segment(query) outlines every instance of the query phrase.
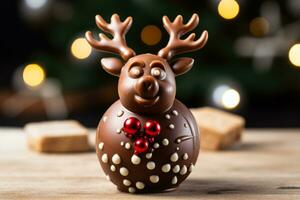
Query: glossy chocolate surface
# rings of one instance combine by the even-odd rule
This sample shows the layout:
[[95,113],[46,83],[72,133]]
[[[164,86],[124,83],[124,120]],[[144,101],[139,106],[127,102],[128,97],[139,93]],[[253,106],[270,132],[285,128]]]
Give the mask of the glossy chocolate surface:
[[[196,123],[190,111],[176,99],[174,105],[167,112],[154,116],[136,114],[129,111],[123,106],[120,101],[115,102],[106,112],[103,116],[98,126],[96,139],[97,149],[97,155],[101,165],[108,179],[112,181],[121,191],[138,193],[157,192],[176,188],[190,173],[197,159],[199,151],[199,135]],[[140,120],[143,124],[149,119],[158,121],[161,126],[161,133],[150,146],[149,151],[138,155],[134,155],[133,141],[125,135],[122,129],[123,123],[127,118],[133,116]],[[128,174],[125,173],[127,170]]]
[[[127,17],[123,22],[118,15],[114,14],[109,24],[100,15],[96,16],[96,25],[104,32],[111,35],[111,38],[101,32],[97,41],[91,32],[86,32],[86,39],[93,48],[103,51],[118,54],[123,60],[113,57],[101,59],[101,65],[106,72],[119,77],[118,88],[119,99],[105,112],[98,126],[96,135],[97,155],[101,165],[108,179],[114,183],[120,191],[135,193],[142,193],[168,191],[176,188],[190,173],[197,159],[199,151],[199,134],[195,120],[188,108],[175,99],[176,91],[175,77],[185,73],[191,69],[194,63],[193,58],[181,57],[173,59],[174,56],[182,53],[199,50],[204,46],[209,36],[205,30],[199,39],[195,40],[195,33],[190,34],[185,40],[180,38],[198,25],[199,19],[198,14],[193,14],[189,21],[185,24],[179,14],[172,23],[167,16],[163,16],[163,24],[170,37],[167,45],[156,54],[145,54],[137,55],[126,43],[125,36],[132,23],[132,17]],[[142,128],[147,123],[152,129]]]
[[119,95],[121,103],[129,110],[136,113],[153,114],[157,114],[162,113],[168,110],[173,104],[175,97],[176,91],[176,87],[174,74],[168,63],[166,60],[156,55],[150,54],[142,54],[132,58],[125,64],[123,68],[119,79],[118,90]]

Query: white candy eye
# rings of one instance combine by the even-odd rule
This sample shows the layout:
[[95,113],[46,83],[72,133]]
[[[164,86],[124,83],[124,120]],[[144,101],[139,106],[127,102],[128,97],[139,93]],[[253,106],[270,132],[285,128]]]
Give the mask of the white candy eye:
[[163,80],[166,76],[166,74],[164,70],[160,68],[156,67],[155,67],[151,69],[151,75],[158,79]]
[[134,66],[132,67],[131,67],[129,72],[130,76],[134,78],[138,78],[138,77],[142,76],[143,72],[143,69],[139,66]]
[[141,71],[139,67],[133,67],[132,70],[133,75],[139,76],[141,73]]

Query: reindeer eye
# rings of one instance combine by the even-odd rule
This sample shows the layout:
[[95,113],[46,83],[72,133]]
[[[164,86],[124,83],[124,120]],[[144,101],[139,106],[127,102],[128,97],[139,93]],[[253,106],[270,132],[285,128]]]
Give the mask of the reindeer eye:
[[166,74],[164,70],[158,67],[155,67],[151,69],[151,75],[158,79],[163,80],[166,76]]
[[139,66],[134,66],[130,68],[129,75],[133,78],[137,78],[143,75],[143,69]]

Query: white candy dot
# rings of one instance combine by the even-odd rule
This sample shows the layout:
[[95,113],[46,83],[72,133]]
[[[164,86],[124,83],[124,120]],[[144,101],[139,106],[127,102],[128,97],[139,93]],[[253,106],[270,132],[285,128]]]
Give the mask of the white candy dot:
[[136,191],[134,187],[129,187],[128,191],[131,193],[135,193],[135,191]]
[[179,151],[181,149],[178,147],[176,147],[176,150]]
[[165,117],[166,119],[170,119],[170,115],[168,114],[166,114]]
[[114,154],[112,158],[112,162],[115,164],[120,164],[121,163],[121,159],[119,155],[118,154]]
[[169,127],[170,129],[174,129],[175,128],[174,124],[170,124]]
[[122,110],[118,112],[117,115],[119,117],[120,117],[124,114],[124,110],[123,112]]
[[100,142],[98,146],[100,150],[103,150],[104,144],[102,141],[101,144]]
[[125,145],[125,149],[128,149],[128,151],[131,147],[130,143],[127,142]]
[[177,110],[173,110],[172,113],[177,116],[178,114]]
[[193,172],[192,171],[194,167],[194,165],[192,163],[191,166],[189,168],[189,172]]
[[152,170],[155,168],[155,163],[153,161],[149,161],[147,164],[147,169]]
[[166,164],[161,167],[163,168],[161,168],[164,173],[166,173],[170,171],[171,167],[171,165],[170,164]]
[[160,145],[158,143],[154,143],[153,147],[157,149],[157,147],[158,149]]
[[125,186],[130,186],[131,185],[131,181],[127,179],[125,179],[124,178],[123,183]]
[[101,159],[103,163],[107,163],[108,161],[108,155],[107,154],[103,154],[101,158]]
[[152,157],[152,153],[147,153],[146,156],[147,159],[151,159]]
[[141,158],[136,155],[133,155],[131,158],[131,162],[135,165],[136,165],[140,164],[141,160]]
[[172,184],[176,184],[177,182],[177,178],[178,177],[174,176],[171,181]]
[[185,165],[181,168],[180,173],[181,175],[185,175],[187,172],[187,167]]
[[151,175],[149,178],[152,183],[158,183],[159,181],[159,176],[155,175]]
[[176,152],[171,155],[170,159],[172,162],[176,162],[178,159],[178,154]]
[[119,170],[121,175],[124,176],[128,176],[129,172],[127,168],[123,167],[121,167],[120,170]]
[[188,154],[186,152],[183,156],[183,159],[186,160],[188,159]]
[[180,166],[179,165],[175,165],[173,168],[173,172],[176,173],[178,173],[180,170]]
[[121,129],[117,129],[116,132],[116,133],[120,134],[121,133]]
[[120,144],[122,146],[124,146],[124,141],[121,141]]
[[165,139],[162,140],[162,144],[165,146],[167,146],[169,144],[169,140],[165,138]]
[[136,181],[136,187],[141,190],[142,189],[144,189],[145,185],[143,182],[138,181],[137,183]]
[[111,171],[115,172],[116,171],[116,167],[113,165],[111,165],[110,168]]

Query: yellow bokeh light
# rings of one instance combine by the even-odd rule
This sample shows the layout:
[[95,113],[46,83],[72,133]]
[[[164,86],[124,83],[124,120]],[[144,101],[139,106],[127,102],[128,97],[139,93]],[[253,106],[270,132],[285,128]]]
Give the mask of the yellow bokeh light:
[[292,64],[298,67],[300,67],[300,44],[296,44],[292,46],[289,51],[289,59]]
[[41,84],[45,79],[45,72],[43,68],[40,65],[36,64],[30,64],[26,66],[23,71],[23,79],[26,85],[33,87],[35,87]]
[[229,90],[226,90],[223,94],[221,98],[222,106],[223,104],[224,108],[228,109],[232,109],[238,106],[240,102],[240,95],[236,90],[232,89],[227,89]]
[[152,25],[148,25],[144,27],[141,33],[141,38],[144,43],[148,45],[156,45],[161,39],[162,35],[161,30],[156,26]]
[[258,17],[254,19],[250,22],[249,30],[250,29],[251,34],[257,37],[261,37],[265,35],[269,32],[269,21],[266,19],[262,17]]
[[218,5],[218,11],[219,15],[225,19],[231,19],[235,18],[238,14],[240,9],[239,6],[239,4],[234,0],[221,0]]
[[71,52],[73,56],[79,59],[85,59],[91,55],[92,49],[88,42],[87,42],[85,38],[79,38],[75,40],[74,41],[71,46]]

